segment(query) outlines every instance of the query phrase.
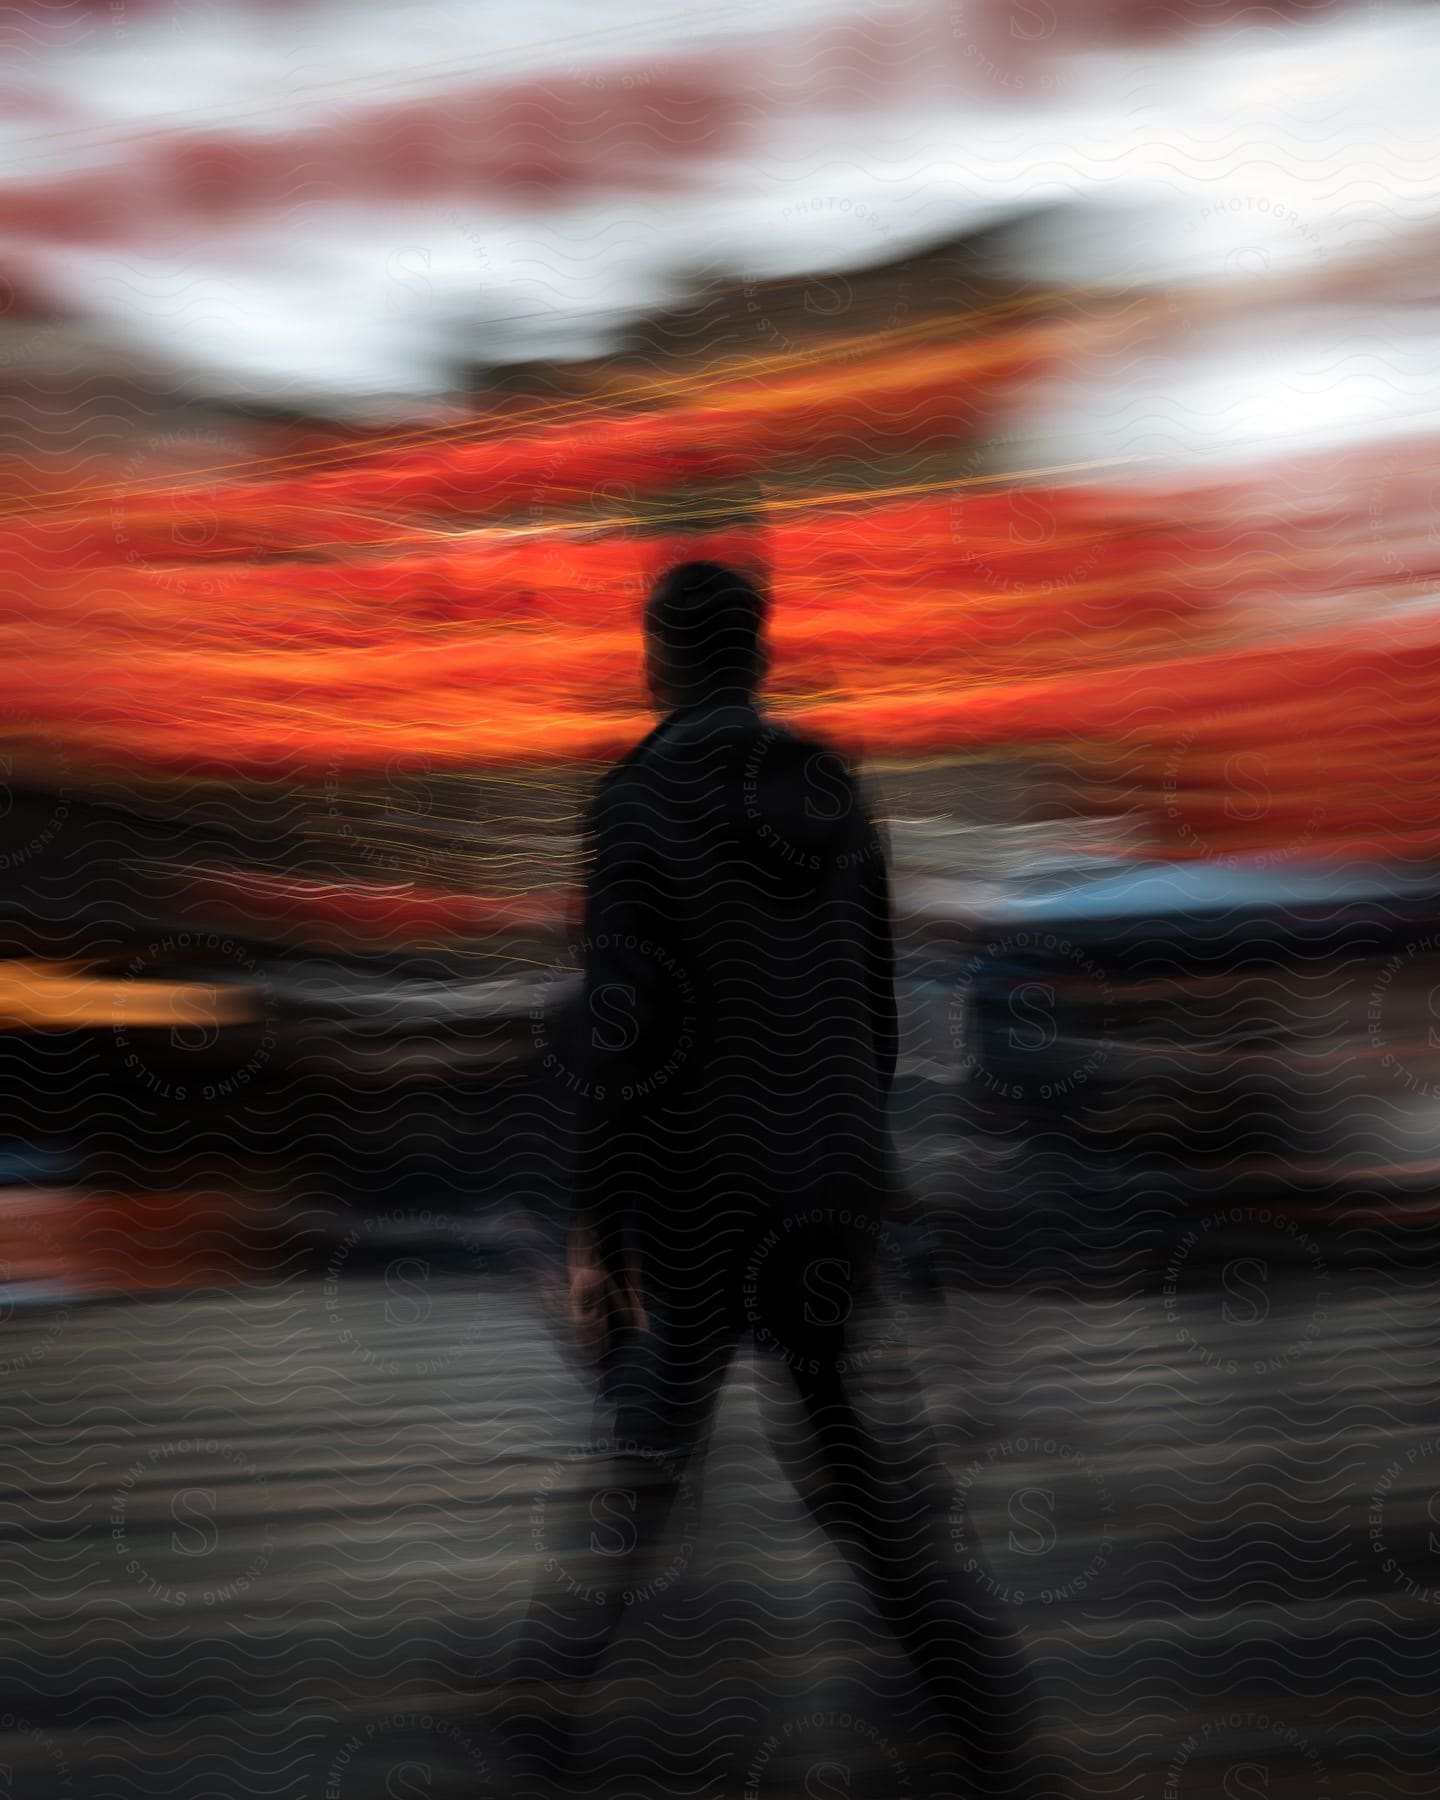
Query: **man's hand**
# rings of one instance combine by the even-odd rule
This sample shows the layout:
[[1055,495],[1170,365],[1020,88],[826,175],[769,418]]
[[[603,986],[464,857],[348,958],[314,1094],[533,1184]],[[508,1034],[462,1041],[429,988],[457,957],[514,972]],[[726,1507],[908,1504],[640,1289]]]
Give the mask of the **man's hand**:
[[908,1297],[918,1301],[944,1306],[945,1292],[940,1263],[941,1237],[938,1219],[921,1195],[904,1177],[891,1144],[888,1169],[888,1209],[887,1232],[899,1263],[902,1281]]
[[892,1229],[903,1272],[903,1280],[909,1297],[919,1302],[943,1306],[945,1295],[939,1263],[940,1240],[938,1231],[927,1223],[898,1223]]
[[581,1351],[591,1363],[598,1363],[607,1347],[612,1328],[646,1331],[648,1322],[636,1283],[632,1280],[616,1281],[594,1258],[589,1243],[572,1241],[568,1262],[568,1309],[571,1327]]

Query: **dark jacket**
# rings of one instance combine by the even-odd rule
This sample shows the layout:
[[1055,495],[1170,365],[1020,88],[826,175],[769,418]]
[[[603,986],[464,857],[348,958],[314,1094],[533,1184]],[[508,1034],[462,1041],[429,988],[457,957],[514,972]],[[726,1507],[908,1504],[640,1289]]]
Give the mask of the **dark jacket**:
[[819,1234],[872,1248],[894,1194],[887,1109],[898,1044],[886,846],[851,767],[824,743],[795,736],[748,707],[690,707],[667,716],[599,785],[586,825],[587,876],[579,1034],[583,1056],[576,1138],[576,1209],[595,1231],[606,1266],[639,1265],[647,1285],[681,1289],[711,1275],[732,1284],[755,1243],[807,1217],[812,1251]]

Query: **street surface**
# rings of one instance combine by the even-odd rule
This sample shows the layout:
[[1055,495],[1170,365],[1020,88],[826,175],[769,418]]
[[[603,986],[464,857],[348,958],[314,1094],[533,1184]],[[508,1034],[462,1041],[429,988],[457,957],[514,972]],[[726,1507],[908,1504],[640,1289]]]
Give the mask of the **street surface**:
[[[503,1793],[488,1711],[537,1558],[574,1482],[570,1452],[593,1433],[585,1394],[514,1276],[400,1250],[384,1268],[332,1266],[270,1287],[16,1310],[3,1322],[4,1585],[0,1592],[0,1670],[12,1797],[337,1800]],[[919,1310],[906,1320],[957,1482],[955,1553],[977,1557],[999,1605],[1014,1607],[1041,1682],[1046,1744],[1071,1771],[1074,1794],[1132,1800],[1431,1795],[1440,1761],[1440,1472],[1435,1289],[1400,1270],[1356,1276],[1303,1260],[1286,1275],[1240,1259],[1216,1282],[1123,1281],[1088,1300],[1017,1291],[950,1292],[944,1318]],[[891,1797],[926,1792],[904,1668],[841,1567],[803,1520],[766,1448],[754,1367],[746,1357],[726,1394],[699,1512],[666,1554],[672,1581],[638,1612],[613,1651],[589,1746],[597,1793]]]

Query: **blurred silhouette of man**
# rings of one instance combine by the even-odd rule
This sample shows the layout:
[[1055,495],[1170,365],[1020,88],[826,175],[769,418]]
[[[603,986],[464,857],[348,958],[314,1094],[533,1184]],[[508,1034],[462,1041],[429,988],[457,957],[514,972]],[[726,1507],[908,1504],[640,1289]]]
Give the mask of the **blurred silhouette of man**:
[[725,1375],[744,1336],[787,1385],[795,1429],[777,1446],[812,1516],[844,1556],[907,1653],[938,1720],[966,1763],[965,1795],[1013,1794],[1026,1731],[1023,1667],[946,1534],[950,1489],[922,1408],[911,1408],[898,1445],[882,1445],[856,1401],[857,1329],[882,1258],[916,1222],[900,1195],[887,1115],[898,1035],[886,846],[854,771],[837,751],[767,720],[754,698],[766,672],[766,599],[758,582],[715,562],[690,561],[661,576],[645,609],[646,676],[661,722],[600,783],[586,825],[588,876],[585,905],[574,1216],[569,1239],[569,1301],[575,1332],[593,1348],[613,1422],[588,1510],[581,1499],[575,1549],[549,1558],[512,1667],[512,1724],[536,1757],[541,1792],[566,1763],[572,1714],[633,1596],[644,1589],[679,1496],[690,1496]]

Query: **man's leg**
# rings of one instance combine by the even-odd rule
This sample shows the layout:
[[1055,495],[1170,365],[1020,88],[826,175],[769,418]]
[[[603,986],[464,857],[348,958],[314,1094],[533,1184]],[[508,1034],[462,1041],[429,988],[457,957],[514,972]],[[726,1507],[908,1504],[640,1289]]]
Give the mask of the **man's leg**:
[[647,1300],[652,1329],[630,1341],[596,1410],[598,1424],[613,1410],[613,1420],[585,1451],[547,1471],[530,1512],[532,1542],[541,1555],[541,1571],[507,1680],[509,1726],[522,1762],[543,1779],[561,1772],[583,1690],[594,1676],[627,1608],[654,1574],[656,1555],[676,1509],[693,1521],[705,1439],[735,1346],[735,1334],[717,1308],[679,1311]]
[[809,1511],[842,1552],[912,1663],[939,1721],[961,1747],[975,1798],[1019,1795],[1033,1726],[1031,1683],[1023,1652],[995,1604],[963,1568],[947,1537],[951,1482],[914,1382],[895,1443],[883,1445],[857,1405],[845,1353],[828,1333],[825,1340],[799,1333],[806,1354],[786,1357],[793,1393],[778,1445]]

